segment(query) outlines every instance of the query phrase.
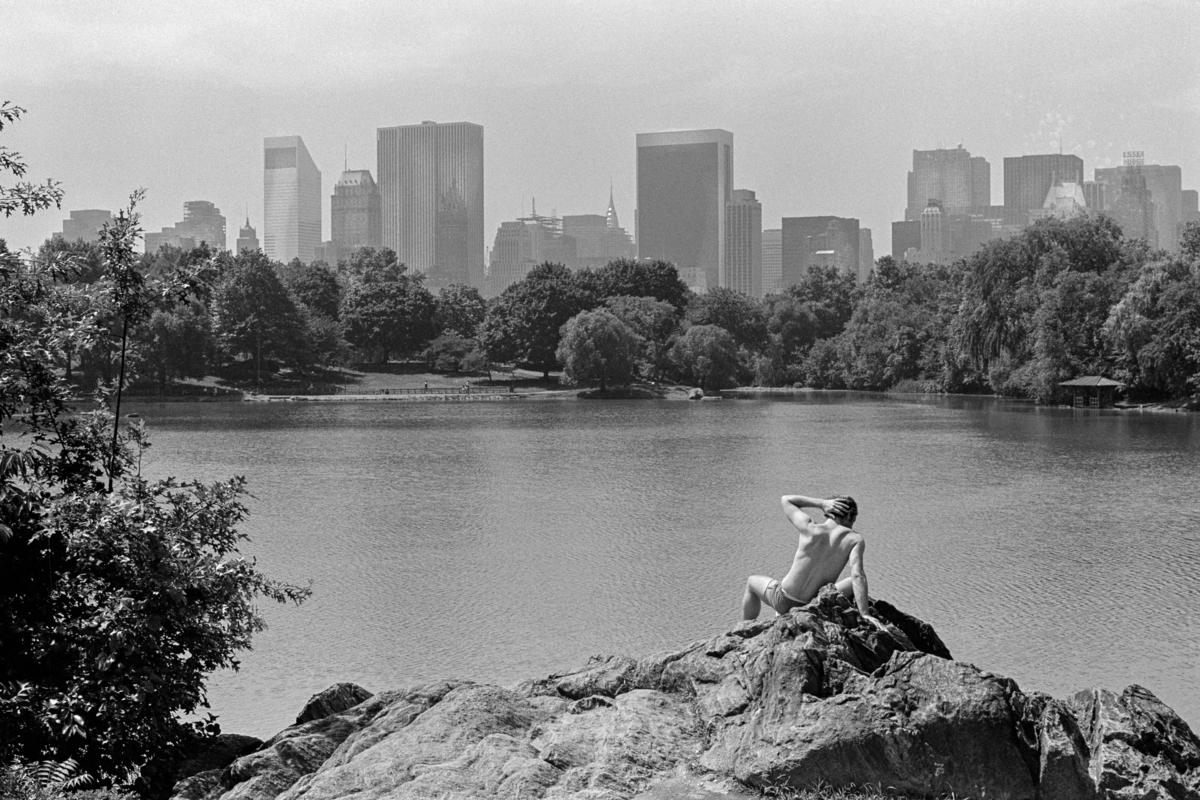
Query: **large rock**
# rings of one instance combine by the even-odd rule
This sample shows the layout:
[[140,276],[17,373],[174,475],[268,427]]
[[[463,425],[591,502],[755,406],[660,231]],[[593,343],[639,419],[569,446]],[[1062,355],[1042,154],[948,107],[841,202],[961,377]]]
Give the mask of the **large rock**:
[[447,682],[383,693],[349,707],[363,690],[335,687],[303,717],[319,715],[286,730],[229,766],[206,795],[196,794],[196,783],[177,786],[178,800],[402,800],[406,798],[532,798],[590,800],[744,800],[769,788],[878,784],[916,795],[1048,800],[1200,797],[1200,742],[1183,721],[1145,689],[1082,692],[1068,701],[1022,692],[1012,680],[951,660],[948,649],[930,626],[879,600],[873,610],[887,630],[863,622],[849,601],[829,589],[811,603],[777,618],[746,623],[680,650],[646,656],[597,658],[577,670],[504,688],[467,682]]

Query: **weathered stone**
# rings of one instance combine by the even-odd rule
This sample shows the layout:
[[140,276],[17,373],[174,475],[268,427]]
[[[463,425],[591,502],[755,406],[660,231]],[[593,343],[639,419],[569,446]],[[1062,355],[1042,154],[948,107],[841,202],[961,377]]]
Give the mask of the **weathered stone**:
[[1090,751],[1090,776],[1105,798],[1120,800],[1139,798],[1170,798],[1174,800],[1195,800],[1200,797],[1200,740],[1181,718],[1143,686],[1131,685],[1119,695],[1107,689],[1096,689],[1079,692],[1068,700]]
[[343,682],[336,684],[313,696],[309,699],[296,720],[296,724],[300,724],[325,717],[350,708],[370,698],[372,693],[354,683]]
[[880,784],[913,794],[1032,798],[1035,791],[1027,757],[1016,737],[1012,696],[1017,687],[1009,681],[983,677],[974,667],[918,653],[897,654],[877,678],[858,681],[854,691],[827,698],[787,698],[774,695],[786,685],[768,686],[768,694],[745,712],[746,724],[725,728],[700,763],[718,772],[730,772],[738,779],[756,787],[786,786],[805,788],[821,785]]
[[508,800],[745,800],[764,787],[878,784],[917,795],[1049,800],[1200,797],[1200,743],[1183,722],[1143,688],[1082,693],[1067,702],[1021,691],[1013,681],[949,659],[949,652],[930,626],[879,600],[872,609],[887,630],[864,621],[849,599],[828,588],[807,605],[775,618],[739,624],[729,631],[677,651],[641,657],[596,657],[578,670],[503,688],[453,680],[376,695],[354,705],[355,691],[339,687],[317,696],[334,712],[289,728],[221,773],[219,785],[209,773],[177,787],[176,800],[459,800],[502,797]]

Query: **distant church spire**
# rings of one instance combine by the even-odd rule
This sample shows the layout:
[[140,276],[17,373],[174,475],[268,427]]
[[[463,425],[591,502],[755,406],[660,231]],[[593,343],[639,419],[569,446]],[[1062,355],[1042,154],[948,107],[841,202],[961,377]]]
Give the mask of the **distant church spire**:
[[611,179],[610,181],[610,197],[608,207],[606,211],[606,228],[613,229],[620,227],[614,202],[613,195],[613,189]]

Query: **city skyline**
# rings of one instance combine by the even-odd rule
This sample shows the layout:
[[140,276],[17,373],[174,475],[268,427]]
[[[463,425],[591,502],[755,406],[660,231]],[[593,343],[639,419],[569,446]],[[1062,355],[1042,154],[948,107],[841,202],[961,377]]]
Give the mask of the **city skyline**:
[[[330,9],[302,5],[285,21],[267,11],[206,3],[212,14],[188,14],[186,5],[93,15],[87,27],[69,22],[79,7],[69,3],[0,12],[14,45],[6,94],[30,113],[4,133],[4,143],[27,158],[31,179],[56,178],[67,191],[63,209],[119,208],[138,185],[150,190],[142,207],[145,230],[158,230],[176,222],[181,203],[202,197],[249,220],[263,233],[260,141],[274,135],[301,135],[324,175],[375,164],[375,129],[426,119],[470,119],[488,130],[484,237],[540,199],[540,207],[558,215],[596,213],[611,180],[617,206],[633,219],[637,132],[717,128],[733,131],[738,143],[737,185],[754,190],[763,206],[763,228],[777,228],[782,217],[826,215],[857,218],[875,233],[875,252],[890,252],[890,224],[905,215],[905,178],[913,151],[962,146],[990,162],[991,204],[1002,204],[1003,158],[1062,151],[1082,157],[1089,180],[1094,169],[1119,166],[1125,150],[1144,150],[1147,163],[1181,166],[1184,188],[1194,188],[1200,171],[1200,72],[1187,35],[1200,15],[1194,3],[1151,2],[1108,6],[1011,4],[996,8],[950,3],[937,7],[851,8],[838,4],[751,3],[732,16],[725,4],[575,7],[555,19],[511,21],[513,4],[411,15],[373,2]],[[62,217],[50,213],[0,223],[0,234],[16,247],[36,246],[56,229]],[[515,57],[545,40],[571,42],[571,59]],[[322,32],[309,47],[294,48],[291,43],[309,29]],[[1051,62],[1044,55],[1073,50],[1075,57]],[[326,215],[320,240],[331,238]]]

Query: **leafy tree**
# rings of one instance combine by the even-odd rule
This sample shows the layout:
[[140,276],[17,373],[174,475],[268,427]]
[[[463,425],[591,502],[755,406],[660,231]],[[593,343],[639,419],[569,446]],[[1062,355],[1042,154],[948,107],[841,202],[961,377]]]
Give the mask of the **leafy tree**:
[[142,354],[145,365],[152,374],[160,392],[165,392],[169,380],[190,377],[202,377],[206,372],[208,355],[212,342],[211,319],[204,308],[198,304],[188,304],[169,309],[156,309],[137,333],[137,339],[143,343]]
[[[0,210],[6,218],[17,212],[26,216],[51,207],[61,207],[63,192],[58,183],[49,179],[43,184],[34,184],[27,181],[20,181],[9,187],[0,186]],[[7,173],[18,179],[23,177],[28,170],[20,154],[0,145],[0,175]],[[0,102],[0,130],[17,121],[26,110],[7,101]]]
[[591,309],[596,302],[593,294],[564,265],[547,262],[532,269],[525,278],[510,285],[489,309],[484,321],[481,338],[491,360],[513,362],[541,370],[547,378],[549,371],[557,366],[556,354],[563,324],[580,312]]
[[486,314],[487,305],[477,289],[460,283],[440,288],[437,299],[436,320],[438,329],[445,334],[455,334],[462,337],[473,338],[477,336]]
[[[60,366],[91,339],[113,337],[113,328],[102,320],[110,312],[88,304],[102,295],[66,292],[73,273],[62,265],[22,259],[0,240],[0,609],[0,761],[75,763],[94,777],[121,777],[181,748],[209,725],[181,723],[181,718],[206,706],[204,682],[213,669],[236,666],[235,655],[263,625],[254,603],[257,596],[299,601],[307,590],[272,581],[239,554],[242,483],[238,480],[211,485],[145,481],[131,469],[145,437],[139,429],[111,429],[116,417],[103,406],[91,412],[71,406],[74,391]],[[110,272],[129,266],[110,254],[103,259],[115,307],[130,301],[137,280]],[[18,195],[15,208],[31,210],[42,205]],[[109,429],[118,430],[117,449],[109,447]],[[123,239],[119,230],[105,244],[116,248]],[[0,199],[11,200],[10,190],[0,189]],[[113,387],[101,399],[111,404]]]
[[1185,249],[1184,258],[1191,258],[1190,263],[1182,259],[1162,259],[1150,262],[1112,308],[1104,326],[1104,337],[1117,354],[1119,376],[1132,385],[1176,398],[1200,391],[1200,251],[1195,255]]
[[761,302],[735,290],[727,288],[714,288],[703,294],[692,296],[686,312],[687,320],[694,325],[714,325],[722,328],[732,335],[737,344],[753,350],[759,349],[767,342],[767,323]]
[[352,346],[377,358],[379,363],[386,363],[393,354],[407,355],[421,349],[436,333],[435,317],[437,304],[431,293],[422,285],[421,276],[411,277],[403,274],[403,265],[396,265],[397,269],[388,269],[367,273],[371,277],[350,289],[344,301],[341,317],[345,337]]
[[297,300],[310,311],[337,322],[343,291],[335,272],[321,262],[301,267],[287,286]]
[[627,385],[634,379],[636,362],[641,350],[641,340],[625,323],[610,311],[600,309],[582,312],[569,320],[563,327],[562,336],[557,352],[557,357],[564,367],[564,379],[575,385],[596,383],[602,393],[611,385]]
[[671,351],[672,359],[684,380],[694,383],[704,389],[720,389],[734,384],[739,368],[737,343],[729,332],[717,325],[694,325],[686,330],[677,340]]
[[264,359],[274,359],[299,364],[305,358],[305,330],[301,314],[277,275],[274,264],[260,251],[244,251],[235,256],[216,288],[213,301],[214,330],[224,349],[231,355],[246,353],[255,361],[256,382],[261,383]]
[[479,344],[477,340],[448,333],[438,337],[429,343],[422,355],[430,369],[440,372],[455,373],[462,371],[474,371],[480,363],[477,357]]
[[676,267],[669,262],[653,260],[616,259],[595,271],[596,288],[599,298],[610,298],[619,296],[650,297],[670,304],[678,311],[682,311],[686,305],[689,291],[686,285],[679,277]]
[[348,257],[338,260],[338,272],[346,275],[352,285],[364,282],[368,283],[394,281],[399,279],[406,271],[405,265],[400,263],[395,252],[389,248],[372,248],[364,247],[353,251]]
[[676,308],[669,303],[646,296],[640,297],[618,296],[608,298],[605,302],[605,307],[630,328],[643,342],[642,358],[649,367],[649,374],[656,379],[670,366],[669,352],[673,342],[672,337],[678,328],[679,322]]

